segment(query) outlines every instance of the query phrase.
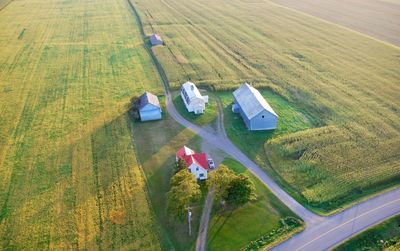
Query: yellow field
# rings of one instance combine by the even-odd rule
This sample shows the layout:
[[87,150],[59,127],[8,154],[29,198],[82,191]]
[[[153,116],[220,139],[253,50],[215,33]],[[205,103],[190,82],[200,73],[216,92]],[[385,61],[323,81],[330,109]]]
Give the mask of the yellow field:
[[0,249],[20,249],[31,250],[56,249],[135,249],[158,250],[160,246],[158,232],[148,203],[143,175],[140,171],[132,144],[126,111],[130,98],[140,93],[145,89],[157,93],[163,90],[149,58],[144,49],[135,21],[130,12],[126,0],[79,1],[75,0],[22,0],[13,2],[1,11],[0,18]]
[[0,10],[6,7],[12,0],[0,0]]
[[[259,150],[247,154],[261,153],[255,160],[269,158],[269,163],[261,163],[293,196],[318,210],[331,211],[353,200],[394,184],[400,184],[400,49],[338,26],[267,1],[257,0],[235,0],[231,1],[215,0],[196,1],[164,0],[135,1],[147,33],[157,32],[164,38],[166,46],[153,49],[163,66],[173,87],[177,87],[189,78],[201,86],[208,86],[216,90],[233,89],[246,80],[252,82],[259,87],[266,87],[278,94],[303,113],[312,121],[314,129],[279,136],[269,134],[265,138],[265,143],[258,146]],[[243,145],[253,144],[242,139]]]

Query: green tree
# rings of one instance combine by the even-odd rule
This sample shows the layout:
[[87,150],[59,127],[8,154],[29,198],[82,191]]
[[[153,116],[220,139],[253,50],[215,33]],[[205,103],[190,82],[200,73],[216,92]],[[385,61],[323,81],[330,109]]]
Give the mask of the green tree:
[[209,173],[207,181],[207,186],[210,190],[213,189],[215,190],[215,195],[217,199],[220,199],[226,191],[233,179],[237,176],[233,171],[226,166],[222,164],[214,171]]
[[226,191],[224,198],[226,200],[227,204],[231,206],[236,207],[243,205],[252,199],[255,195],[255,189],[254,185],[247,175],[240,174],[230,182],[229,186]]
[[177,162],[175,164],[175,173],[179,172],[179,171],[184,169],[187,170],[188,168],[187,164],[184,160],[183,158],[179,158]]
[[189,207],[200,198],[201,194],[200,186],[198,185],[196,180],[194,176],[186,169],[182,169],[174,175],[171,179],[171,188],[167,195],[168,203],[167,201],[168,210],[173,216],[181,220],[184,220],[188,207]]

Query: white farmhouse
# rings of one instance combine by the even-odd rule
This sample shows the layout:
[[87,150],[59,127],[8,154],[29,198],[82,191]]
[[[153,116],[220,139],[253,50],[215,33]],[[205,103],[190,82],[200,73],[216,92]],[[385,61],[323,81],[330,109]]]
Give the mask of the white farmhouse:
[[181,96],[186,107],[189,112],[193,112],[196,114],[200,114],[204,113],[205,109],[205,104],[208,103],[208,96],[202,96],[197,88],[194,83],[190,82],[187,82],[182,85],[181,90]]
[[207,179],[208,173],[208,165],[206,155],[205,153],[196,153],[191,149],[185,146],[184,146],[176,152],[176,161],[178,161],[180,157],[184,160],[188,167],[188,171],[194,175],[198,180],[203,180]]

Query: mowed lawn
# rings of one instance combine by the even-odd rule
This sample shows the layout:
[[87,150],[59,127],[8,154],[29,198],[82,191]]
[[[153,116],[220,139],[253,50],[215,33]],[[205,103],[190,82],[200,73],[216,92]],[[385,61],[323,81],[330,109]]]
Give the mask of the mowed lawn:
[[[218,92],[218,97],[222,105],[224,114],[224,124],[227,135],[243,151],[253,159],[257,159],[261,166],[265,168],[267,167],[268,160],[265,155],[264,146],[266,140],[289,134],[295,132],[304,130],[313,127],[313,118],[303,113],[303,111],[297,108],[278,95],[269,90],[261,90],[262,96],[266,99],[277,114],[279,114],[279,119],[277,129],[270,131],[249,131],[246,126],[241,116],[232,112],[232,107],[233,97],[231,92]],[[251,144],[244,144],[241,142],[251,142]]]
[[[164,68],[173,88],[179,88],[180,84],[189,79],[202,87],[207,87],[211,90],[233,90],[245,81],[249,81],[259,88],[265,88],[280,96],[292,107],[304,114],[312,123],[311,128],[266,138],[257,150],[260,154],[255,160],[301,202],[321,213],[327,213],[340,208],[357,199],[399,184],[400,174],[400,84],[400,49],[344,28],[275,4],[268,1],[234,1],[210,0],[203,1],[153,0],[139,1],[134,3],[138,9],[147,33],[157,32],[164,38],[166,46],[154,48],[154,52]],[[237,144],[245,148],[251,141],[243,140]]]
[[[261,181],[256,178],[251,172],[239,163],[231,159],[225,159],[223,163],[238,174],[242,173],[249,176],[251,180],[254,184],[256,189],[256,196],[255,200],[250,202],[239,208],[232,211],[226,211],[222,213],[215,209],[209,223],[208,246],[208,250],[241,250],[252,241],[256,240],[262,236],[270,234],[283,226],[280,225],[280,220],[286,217],[297,217],[270,192]],[[302,227],[297,228],[274,237],[272,241],[267,244],[271,244],[275,241],[281,241],[291,235],[295,232],[300,231]]]
[[140,170],[132,143],[128,117],[126,113],[130,97],[141,93],[144,89],[157,93],[162,92],[162,87],[149,58],[144,49],[135,21],[128,8],[127,2],[122,0],[77,1],[52,0],[48,1],[38,0],[28,1],[14,1],[1,11],[0,22],[0,250],[63,250],[94,249],[111,250],[119,249],[134,250],[160,250],[159,232],[149,205],[145,180]]
[[207,125],[214,124],[218,115],[217,97],[210,92],[203,92],[202,95],[208,95],[209,97],[209,101],[210,102],[206,103],[206,108],[203,114],[194,114],[194,112],[188,112],[188,111],[182,98],[180,94],[180,92],[176,91],[177,92],[173,92],[173,102],[176,109],[186,120],[190,121],[195,124],[203,126]]
[[[167,199],[166,194],[170,189],[170,179],[174,173],[175,158],[175,154],[178,149],[185,145],[197,151],[200,150],[200,140],[194,133],[178,124],[164,111],[163,120],[146,122],[133,122],[132,126],[135,144],[141,165],[147,179],[147,183],[151,202],[158,221],[161,232],[162,248],[165,250],[191,250],[195,245],[201,212],[204,200],[202,200],[193,207],[193,229],[192,236],[188,235],[187,221],[180,222],[170,216],[167,210]],[[164,98],[160,98],[160,102],[164,103]]]

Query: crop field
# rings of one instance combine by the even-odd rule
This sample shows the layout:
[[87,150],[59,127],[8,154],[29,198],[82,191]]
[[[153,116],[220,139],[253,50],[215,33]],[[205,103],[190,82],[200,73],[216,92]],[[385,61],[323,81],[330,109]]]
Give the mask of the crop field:
[[[254,156],[257,161],[267,156],[269,161],[264,165],[266,170],[300,201],[321,212],[327,212],[337,209],[354,200],[399,183],[400,177],[400,84],[400,49],[344,28],[278,5],[269,1],[221,0],[196,1],[160,0],[138,0],[134,3],[139,12],[147,33],[157,32],[164,38],[166,46],[153,48],[154,52],[166,71],[172,87],[177,88],[180,84],[189,79],[203,87],[208,87],[212,90],[232,90],[246,80],[261,88],[266,88],[285,99],[288,104],[306,115],[312,123],[311,128],[274,137],[265,137],[265,144],[260,146],[262,156]],[[248,145],[253,142],[241,141],[240,145]]]
[[0,11],[0,19],[0,250],[62,250],[95,249],[160,250],[159,231],[149,204],[145,180],[140,170],[128,125],[127,106],[132,96],[140,94],[144,89],[157,93],[162,91],[157,75],[145,50],[134,19],[129,11],[127,2],[123,0],[109,1],[22,0],[13,2]]
[[[133,123],[132,127],[133,129],[134,140],[137,151],[138,158],[146,177],[151,202],[161,230],[161,243],[164,250],[189,250],[194,247],[197,236],[198,226],[201,214],[202,205],[203,201],[199,202],[197,206],[193,208],[193,229],[192,236],[188,235],[187,222],[179,222],[171,218],[168,213],[166,205],[167,201],[166,194],[170,189],[170,179],[173,174],[173,168],[175,164],[175,151],[184,145],[186,145],[195,150],[200,150],[200,138],[196,137],[190,130],[186,129],[178,124],[167,114],[163,114],[163,120],[141,123]],[[163,98],[159,101],[164,104]]]
[[344,26],[382,40],[391,43],[400,47],[400,21],[399,17],[400,9],[400,2],[395,0],[326,0],[322,1],[304,0],[273,0],[275,3],[304,12],[309,14]]
[[376,250],[395,251],[400,249],[400,214],[381,223],[376,226],[369,229],[352,238],[344,243],[335,248],[334,251],[353,251],[372,250]]
[[[281,228],[279,221],[286,217],[297,217],[284,205],[267,189],[263,183],[259,180],[247,169],[239,163],[231,159],[225,159],[223,163],[231,169],[237,174],[242,173],[248,175],[255,186],[256,190],[256,199],[233,211],[227,211],[222,213],[214,212],[210,220],[208,239],[208,250],[242,250],[251,242],[256,240],[263,235],[268,235]],[[297,227],[296,229],[278,234],[272,238],[269,242],[263,245],[270,245],[274,242],[288,237],[303,228]]]

